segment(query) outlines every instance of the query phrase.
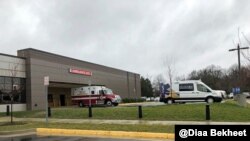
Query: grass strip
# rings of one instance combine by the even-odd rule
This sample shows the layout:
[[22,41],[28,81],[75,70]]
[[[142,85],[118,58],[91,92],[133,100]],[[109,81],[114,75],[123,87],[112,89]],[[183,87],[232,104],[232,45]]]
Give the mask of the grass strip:
[[40,128],[49,128],[68,129],[73,129],[92,130],[98,130],[117,131],[125,131],[144,132],[164,133],[173,133],[174,131],[174,125],[148,125],[140,124],[134,125],[114,124],[96,124],[86,123],[82,124],[62,123],[50,123],[47,125],[46,123],[38,122],[14,122],[13,124],[9,123],[5,123],[4,122],[0,123],[0,132],[25,130],[29,129]]

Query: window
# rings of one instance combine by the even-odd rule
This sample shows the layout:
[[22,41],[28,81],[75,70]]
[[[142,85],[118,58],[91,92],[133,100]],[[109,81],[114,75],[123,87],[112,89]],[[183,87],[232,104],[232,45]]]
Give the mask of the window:
[[[25,103],[26,101],[25,80],[24,78],[13,77],[9,77],[1,76],[0,79],[0,104],[7,104],[11,102],[10,95],[10,94],[14,87],[15,89],[16,87],[17,94],[16,92],[13,96],[13,102],[16,103]],[[13,81],[13,85],[12,83]]]
[[25,79],[24,78],[20,78],[20,83],[21,85],[25,85]]
[[206,86],[205,88],[205,86],[201,84],[197,84],[197,90],[203,92],[210,92],[209,88],[208,90]]
[[0,77],[0,83],[4,83],[4,77]]
[[104,91],[103,90],[99,90],[99,94],[104,94]]
[[2,83],[0,83],[0,90],[3,91],[4,89],[4,84]]
[[194,90],[194,86],[193,83],[188,83],[186,84],[179,84],[179,91],[193,91]]
[[12,84],[5,84],[5,86],[4,90],[10,92],[12,88],[11,85]]
[[11,84],[11,78],[9,77],[5,77],[5,83],[7,84]]
[[16,84],[20,85],[20,83],[21,79],[19,78],[13,78],[13,83]]
[[112,90],[110,89],[107,89],[103,90],[105,94],[113,94]]

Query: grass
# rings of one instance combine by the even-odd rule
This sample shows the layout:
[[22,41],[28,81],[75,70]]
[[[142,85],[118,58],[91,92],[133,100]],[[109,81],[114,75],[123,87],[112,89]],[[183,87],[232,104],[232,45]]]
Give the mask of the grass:
[[38,128],[52,128],[69,129],[73,129],[92,130],[100,130],[119,131],[128,131],[143,132],[147,132],[166,133],[173,133],[174,131],[174,125],[147,125],[141,124],[137,125],[133,125],[113,124],[94,124],[86,123],[82,124],[62,123],[49,123],[47,126],[46,123],[37,122],[33,122],[25,123],[21,122],[21,123],[16,122],[12,125],[4,123],[0,123],[0,132],[3,131],[11,131],[24,130]]
[[[197,103],[195,104],[178,104],[157,106],[147,107],[142,107],[143,113],[143,120],[169,120],[174,121],[172,120],[181,121],[205,121],[205,103]],[[230,100],[223,103],[217,103],[211,104],[210,108],[211,112],[211,121],[235,121],[237,122],[250,121],[249,114],[250,116],[250,106],[242,107],[238,106],[236,102],[232,100]],[[134,120],[138,119],[138,107],[95,107],[91,110],[93,111],[93,119],[115,119]],[[52,118],[71,119],[88,119],[88,108],[80,108],[52,108]],[[34,118],[45,118],[45,111],[26,111],[24,112],[16,112],[13,114],[15,117],[19,117],[23,118],[27,117]],[[5,114],[1,113],[0,116]]]
[[[27,129],[42,128],[44,127],[49,128],[74,129],[95,130],[125,131],[151,132],[166,133],[174,133],[174,125],[152,125],[140,124],[136,125],[126,124],[104,124],[82,123],[78,124],[66,123],[51,123],[48,125],[42,122],[15,122],[11,125],[8,123],[0,122],[0,131],[11,131]],[[178,104],[157,106],[147,107],[143,107],[143,120],[160,120],[193,121],[205,121],[205,103],[197,103],[195,104]],[[238,106],[236,102],[232,100],[230,100],[223,103],[215,103],[210,105],[211,115],[211,121],[221,121],[250,122],[250,104],[246,107],[242,107]],[[119,119],[134,120],[138,119],[138,107],[93,107],[93,119]],[[88,119],[88,108],[80,108],[73,107],[69,108],[52,108],[52,118],[69,119]],[[45,118],[45,111],[36,111],[14,112],[14,117],[27,118]],[[0,117],[4,117],[6,113],[0,113]]]
[[242,122],[246,121],[250,122],[250,104],[247,105],[247,107],[244,107],[238,106],[236,102],[232,100],[229,101],[223,105],[219,107],[215,106],[217,105],[212,105],[211,108],[211,115],[212,119],[216,119],[216,121],[238,121]]

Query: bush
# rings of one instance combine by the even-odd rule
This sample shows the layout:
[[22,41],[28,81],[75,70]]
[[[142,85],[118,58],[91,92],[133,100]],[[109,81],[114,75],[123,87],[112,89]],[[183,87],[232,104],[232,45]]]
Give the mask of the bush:
[[125,103],[129,103],[140,102],[144,102],[145,100],[146,99],[138,98],[126,98],[122,99],[122,102]]

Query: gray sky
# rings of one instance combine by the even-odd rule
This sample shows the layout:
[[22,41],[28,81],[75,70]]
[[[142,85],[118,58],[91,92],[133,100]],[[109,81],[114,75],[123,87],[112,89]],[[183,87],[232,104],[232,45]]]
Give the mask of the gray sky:
[[[237,63],[237,56],[236,52],[229,52],[228,50],[236,47],[233,42],[238,43],[238,28],[250,40],[250,1],[246,0],[139,0],[34,0],[24,0],[20,1],[8,0],[0,0],[0,43],[1,53],[16,55],[16,50],[30,47],[70,57],[125,70],[138,73],[144,76],[148,76],[152,77],[157,75],[167,73],[163,62],[167,58],[173,62],[176,71],[176,75],[186,75],[192,71],[204,68],[212,64],[227,68],[233,64]],[[248,46],[241,34],[242,46]],[[241,63],[245,64],[243,58]]]

